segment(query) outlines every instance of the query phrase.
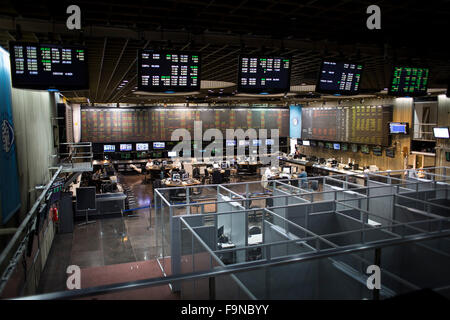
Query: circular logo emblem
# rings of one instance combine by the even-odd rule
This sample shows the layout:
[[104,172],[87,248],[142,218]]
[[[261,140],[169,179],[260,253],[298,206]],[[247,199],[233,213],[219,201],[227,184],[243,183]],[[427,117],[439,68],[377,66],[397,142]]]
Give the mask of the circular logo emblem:
[[4,152],[9,153],[11,150],[12,146],[14,142],[14,131],[12,126],[6,119],[4,120],[3,120],[1,125],[2,137],[2,147],[4,151]]

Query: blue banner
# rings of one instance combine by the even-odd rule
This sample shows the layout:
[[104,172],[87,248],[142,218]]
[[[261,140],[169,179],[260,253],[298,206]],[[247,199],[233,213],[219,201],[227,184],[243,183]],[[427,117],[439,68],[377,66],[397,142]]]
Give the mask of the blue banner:
[[0,47],[0,124],[2,136],[0,151],[0,184],[1,224],[5,224],[20,207],[20,196],[16,150],[12,112],[11,89],[11,80],[9,55],[5,50]]
[[290,135],[289,133],[290,138],[301,138],[301,130],[302,120],[301,105],[292,105],[294,106],[290,106]]

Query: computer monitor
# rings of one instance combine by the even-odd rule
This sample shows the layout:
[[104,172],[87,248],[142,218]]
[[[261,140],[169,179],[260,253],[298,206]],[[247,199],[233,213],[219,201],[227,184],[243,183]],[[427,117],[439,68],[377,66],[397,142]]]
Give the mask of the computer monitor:
[[283,167],[283,173],[287,173],[290,174],[291,172],[291,167]]
[[176,157],[177,156],[177,152],[175,151],[169,151],[168,153],[168,157]]
[[302,142],[303,146],[310,146],[310,141],[308,140],[303,140]]
[[436,138],[443,139],[449,139],[449,128],[447,127],[435,127],[437,128],[433,128],[434,137]]
[[172,176],[172,180],[175,181],[180,180],[180,178],[181,178],[179,173],[173,173]]
[[338,143],[334,143],[333,145],[333,149],[336,150],[340,150],[340,144]]

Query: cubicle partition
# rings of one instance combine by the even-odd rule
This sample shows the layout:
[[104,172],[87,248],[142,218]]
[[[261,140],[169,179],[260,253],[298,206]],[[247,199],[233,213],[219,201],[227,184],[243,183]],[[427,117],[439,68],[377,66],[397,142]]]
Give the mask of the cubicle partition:
[[[181,297],[188,299],[383,299],[422,288],[432,288],[449,297],[450,273],[450,212],[447,177],[433,173],[434,180],[414,180],[402,175],[393,176],[388,173],[366,173],[365,186],[355,183],[345,175],[309,178],[305,185],[297,179],[274,180],[262,187],[260,182],[202,186],[196,188],[209,188],[208,196],[196,197],[199,192],[193,187],[186,187],[186,200],[181,203],[171,203],[168,196],[169,188],[156,189],[155,195],[161,253],[158,260],[164,273],[173,275],[206,274],[200,279],[185,280],[180,286],[173,282],[172,289],[181,292]],[[367,287],[367,268],[373,264],[381,267],[381,290],[372,290]],[[307,187],[313,179],[320,187],[314,191]],[[255,226],[260,227],[260,234],[252,234],[251,229]],[[220,243],[219,235],[226,235],[227,243]]]

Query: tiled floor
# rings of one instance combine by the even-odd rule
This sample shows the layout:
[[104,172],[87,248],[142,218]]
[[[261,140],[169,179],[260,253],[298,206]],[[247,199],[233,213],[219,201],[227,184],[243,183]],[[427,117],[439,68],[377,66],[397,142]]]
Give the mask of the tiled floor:
[[[121,279],[120,273],[114,270],[126,270],[125,265],[143,261],[151,261],[154,265],[159,252],[156,244],[155,223],[155,214],[153,209],[150,222],[150,214],[148,209],[143,209],[135,212],[136,217],[98,219],[95,223],[81,226],[76,225],[73,234],[56,234],[40,283],[39,292],[42,293],[60,290],[65,290],[67,276],[65,272],[68,265],[77,265],[85,272],[104,270],[114,275],[115,282],[130,281],[128,274],[123,274]],[[148,205],[153,198],[152,184],[142,184],[142,177],[137,175],[132,176],[121,176],[119,180],[131,187],[137,200],[138,206]],[[210,195],[214,197],[217,191],[213,188],[206,188],[201,196]],[[261,190],[260,184],[255,184],[248,190],[255,193]],[[241,193],[245,192],[245,188],[241,186],[233,186],[233,191]],[[216,211],[212,206],[205,211]],[[152,275],[156,277],[163,275],[157,272]],[[90,284],[95,285],[95,280]],[[105,266],[116,266],[114,268]]]

